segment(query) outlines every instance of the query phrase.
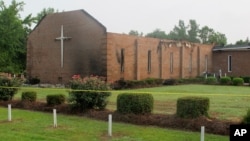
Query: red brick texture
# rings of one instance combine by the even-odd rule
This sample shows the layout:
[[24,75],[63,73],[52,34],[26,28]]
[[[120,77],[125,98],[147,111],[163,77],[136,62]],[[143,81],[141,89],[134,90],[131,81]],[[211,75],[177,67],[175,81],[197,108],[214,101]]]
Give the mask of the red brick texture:
[[[113,82],[120,79],[131,80],[139,80],[147,78],[160,78],[164,79],[173,78],[189,78],[199,76],[205,71],[211,71],[212,67],[212,45],[206,45],[175,41],[141,37],[112,33],[107,33],[105,27],[83,10],[78,10],[76,11],[64,12],[47,15],[35,28],[28,37],[27,54],[27,65],[26,69],[28,78],[32,78],[36,77],[40,79],[42,83],[63,84],[68,83],[71,78],[74,74],[79,74],[82,76],[97,75],[106,77],[108,82]],[[64,28],[64,36],[71,37],[71,40],[64,40],[64,60],[63,67],[61,67],[61,42],[54,40],[61,35],[61,24]]]
[[[173,78],[190,78],[202,75],[204,71],[210,72],[212,69],[212,50],[213,46],[211,45],[196,44],[187,42],[182,42],[167,40],[163,40],[152,38],[148,38],[125,35],[124,34],[108,33],[107,36],[107,76],[109,83],[119,79],[132,80],[139,80],[147,78],[160,78],[164,79]],[[124,71],[121,71],[121,52],[122,48],[124,51]],[[149,72],[148,68],[148,51],[152,52],[151,53],[151,67]],[[170,57],[172,53],[172,64]]]
[[[217,73],[219,73],[220,68],[223,76],[226,74],[228,76],[232,76],[236,77],[243,76],[250,76],[250,71],[249,62],[248,58],[250,57],[250,52],[247,48],[246,50],[236,50],[218,51],[213,51],[213,71]],[[228,71],[228,58],[229,54],[232,58],[231,62],[232,70],[233,71]]]
[[[76,10],[78,11],[65,12],[48,15],[44,18],[32,32],[28,37],[27,54],[27,67],[26,67],[28,78],[36,77],[40,79],[42,83],[67,83],[71,78],[75,74],[79,74],[83,76],[94,74],[95,75],[106,75],[106,69],[105,65],[106,63],[105,59],[106,55],[106,42],[105,44],[106,36],[106,28],[99,23],[84,11],[80,10]],[[61,36],[61,25],[65,26],[64,27],[64,36],[72,37],[72,39],[64,41],[64,61],[63,68],[61,68],[61,42],[54,39]]]

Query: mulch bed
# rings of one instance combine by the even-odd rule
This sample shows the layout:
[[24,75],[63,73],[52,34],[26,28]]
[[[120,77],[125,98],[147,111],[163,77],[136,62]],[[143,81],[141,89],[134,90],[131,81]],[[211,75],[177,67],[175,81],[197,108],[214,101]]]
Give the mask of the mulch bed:
[[87,117],[93,119],[101,120],[106,121],[108,120],[108,115],[112,113],[112,120],[118,122],[128,123],[132,124],[148,126],[157,126],[163,128],[168,128],[181,130],[192,131],[200,132],[201,128],[201,126],[205,126],[205,132],[208,133],[216,134],[221,135],[229,135],[229,130],[230,124],[239,124],[231,121],[220,120],[213,118],[201,117],[193,119],[187,119],[179,118],[174,115],[152,114],[143,115],[127,114],[121,114],[117,112],[113,111],[105,110],[99,111],[101,110],[91,110],[83,112],[76,111],[72,111],[68,105],[66,104],[59,105],[55,106],[49,106],[45,103],[40,102],[30,103],[31,102],[11,101],[6,102],[1,100],[0,105],[1,106],[7,107],[8,104],[11,104],[12,108],[24,109],[29,110],[45,112],[51,112],[54,110],[52,109],[57,109],[57,112],[63,114],[71,115],[75,115]]

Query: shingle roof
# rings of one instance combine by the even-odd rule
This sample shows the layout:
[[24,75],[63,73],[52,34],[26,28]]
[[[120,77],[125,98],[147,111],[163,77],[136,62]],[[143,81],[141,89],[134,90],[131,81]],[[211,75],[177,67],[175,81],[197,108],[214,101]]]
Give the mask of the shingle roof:
[[249,50],[250,48],[250,44],[245,44],[247,45],[234,45],[220,46],[215,46],[213,49],[213,51],[222,51],[237,50]]

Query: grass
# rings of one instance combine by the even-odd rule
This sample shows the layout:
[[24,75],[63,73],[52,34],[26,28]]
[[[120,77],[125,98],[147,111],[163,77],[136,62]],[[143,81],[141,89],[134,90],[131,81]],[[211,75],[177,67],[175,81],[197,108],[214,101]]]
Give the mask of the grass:
[[[126,92],[145,93],[152,93],[154,98],[154,113],[167,114],[175,114],[176,110],[176,102],[179,97],[188,96],[204,96],[210,98],[210,104],[209,115],[216,118],[237,121],[241,120],[242,116],[246,114],[247,109],[250,108],[250,103],[249,105],[250,97],[250,87],[244,86],[232,86],[210,85],[177,85],[173,86],[168,86],[149,88],[140,89],[126,90],[112,91],[112,95],[109,98],[109,103],[106,107],[111,110],[116,110],[116,99],[118,94]],[[63,94],[68,96],[68,90],[63,89],[33,88],[27,87],[23,87],[15,97],[15,99],[20,99],[22,91],[28,91],[33,90],[37,92],[39,101],[45,101],[47,95],[52,94]]]
[[[52,113],[45,113],[30,111],[14,109],[12,111],[12,121],[10,122],[7,121],[7,108],[0,108],[0,134],[1,140],[8,141],[74,141],[157,141],[162,140],[167,141],[171,141],[175,140],[180,141],[197,141],[200,137],[200,133],[194,132],[181,131],[161,128],[145,126],[138,126],[129,124],[117,123],[113,123],[112,133],[113,137],[109,137],[107,131],[107,122],[94,120],[85,117],[69,116],[58,114],[58,127],[56,128],[53,127],[53,120]],[[206,141],[228,141],[230,137],[209,134],[205,134]]]
[[[209,85],[178,85],[174,86],[166,86],[154,88],[147,88],[143,89],[131,90],[125,92],[136,92],[138,93],[143,92],[152,93],[155,101],[154,108],[154,113],[169,114],[175,114],[176,110],[176,102],[179,97],[188,96],[204,96],[210,98],[210,106],[209,113],[211,117],[216,117],[216,118],[229,120],[238,121],[245,115],[247,110],[250,106],[249,102],[250,100],[250,87],[242,86],[231,86]],[[108,105],[108,108],[115,110],[116,96],[123,91],[118,91],[113,93],[109,100],[112,105]]]

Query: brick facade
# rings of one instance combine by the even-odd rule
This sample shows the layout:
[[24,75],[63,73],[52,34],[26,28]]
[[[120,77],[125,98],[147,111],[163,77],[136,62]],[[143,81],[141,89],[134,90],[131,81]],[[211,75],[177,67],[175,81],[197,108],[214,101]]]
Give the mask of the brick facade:
[[[107,33],[105,27],[86,12],[81,10],[67,12],[57,13],[45,16],[42,21],[38,24],[28,37],[27,54],[27,65],[26,69],[28,78],[32,78],[36,77],[40,79],[42,83],[50,83],[54,84],[61,83],[68,83],[71,78],[74,74],[79,74],[82,76],[97,75],[106,77],[108,82],[113,82],[120,79],[131,80],[139,80],[147,78],[161,78],[165,79],[170,78],[189,78],[198,76],[203,74],[204,71],[212,71],[212,45],[195,44],[195,43],[166,40],[125,35],[126,34]],[[64,28],[64,36],[71,37],[71,40],[64,40],[63,68],[61,66],[61,42],[54,40],[61,35],[61,24]]]
[[[216,51],[213,51],[213,57],[212,55],[213,61],[213,72],[219,73],[219,71],[220,69],[223,77],[225,74],[228,76],[240,77],[238,76],[250,76],[250,72],[249,61],[248,59],[250,55],[250,50],[248,49],[237,49],[236,47],[236,49]],[[229,61],[228,56],[231,56],[231,70],[229,70]]]
[[[30,79],[36,77],[40,79],[42,83],[67,83],[71,78],[75,74],[79,74],[83,76],[94,74],[99,75],[105,75],[106,73],[105,61],[106,53],[106,28],[97,21],[87,13],[81,10],[67,12],[57,13],[45,16],[42,21],[38,24],[28,37],[27,52],[27,68],[26,66],[27,75]],[[61,36],[61,24],[64,28],[64,35],[72,38],[64,41],[64,60],[63,67],[61,67],[61,42],[54,39]]]
[[122,79],[129,80],[139,80],[147,78],[160,78],[164,79],[173,78],[190,78],[202,75],[204,71],[209,72],[212,70],[212,45],[194,44],[196,43],[174,41],[168,40],[163,40],[152,38],[139,37],[126,35],[125,34],[107,33],[107,75],[108,81],[112,82],[116,80]]

